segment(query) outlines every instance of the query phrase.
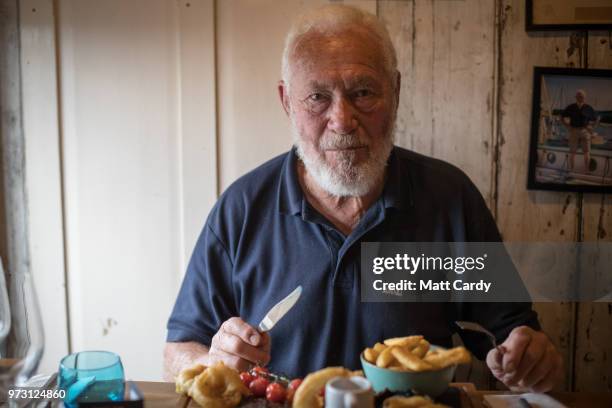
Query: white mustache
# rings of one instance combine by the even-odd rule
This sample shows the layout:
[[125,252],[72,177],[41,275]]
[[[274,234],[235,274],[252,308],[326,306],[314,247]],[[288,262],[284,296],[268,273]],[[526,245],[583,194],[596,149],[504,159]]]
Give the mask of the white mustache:
[[352,134],[348,134],[344,135],[332,135],[324,137],[320,140],[319,146],[321,150],[330,149],[347,149],[363,147],[367,147],[368,143],[360,138],[358,135]]

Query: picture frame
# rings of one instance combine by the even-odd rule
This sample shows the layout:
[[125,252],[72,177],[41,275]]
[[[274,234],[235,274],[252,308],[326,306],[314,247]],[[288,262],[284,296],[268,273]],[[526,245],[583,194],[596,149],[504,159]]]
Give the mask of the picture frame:
[[527,190],[541,190],[612,193],[612,70],[538,67],[534,67],[532,109],[528,175]]
[[612,3],[608,0],[526,0],[526,31],[577,30],[612,30]]

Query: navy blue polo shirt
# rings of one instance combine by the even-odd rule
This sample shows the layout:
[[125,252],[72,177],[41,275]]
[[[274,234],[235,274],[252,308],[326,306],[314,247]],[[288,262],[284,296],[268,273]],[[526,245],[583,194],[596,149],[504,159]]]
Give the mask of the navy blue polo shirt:
[[576,102],[567,106],[562,113],[562,117],[570,117],[570,126],[576,128],[581,128],[587,126],[591,122],[597,121],[596,114],[594,109],[588,104],[583,104],[580,108]]
[[[494,221],[480,193],[465,174],[450,164],[395,147],[389,159],[387,180],[382,195],[368,210],[351,234],[346,237],[307,202],[298,183],[295,150],[274,158],[234,182],[221,196],[211,212],[196,245],[167,327],[169,342],[196,341],[208,346],[222,322],[233,316],[239,316],[256,327],[267,311],[299,285],[303,287],[302,296],[295,306],[270,332],[272,340],[270,370],[292,376],[301,376],[326,366],[340,365],[353,369],[360,368],[359,355],[364,348],[389,337],[422,334],[433,344],[449,346],[455,329],[453,322],[458,319],[480,322],[502,341],[514,326],[525,324],[539,329],[536,313],[525,303],[484,304],[470,303],[361,303],[360,298],[360,242],[365,241],[444,241],[501,241]],[[482,359],[489,347],[482,337],[462,335],[467,347]]]

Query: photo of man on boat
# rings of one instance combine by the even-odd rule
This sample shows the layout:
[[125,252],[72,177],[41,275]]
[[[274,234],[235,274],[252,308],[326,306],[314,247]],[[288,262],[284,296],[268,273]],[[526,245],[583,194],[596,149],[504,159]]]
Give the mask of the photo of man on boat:
[[561,115],[563,124],[566,128],[568,132],[568,142],[570,150],[569,163],[569,167],[570,171],[574,169],[574,160],[578,145],[582,148],[584,163],[584,171],[590,173],[590,153],[591,139],[596,135],[593,131],[593,126],[597,119],[595,111],[592,106],[585,103],[586,93],[583,89],[576,90],[576,102],[569,105],[565,108]]
[[535,176],[536,183],[596,186],[612,186],[612,78],[600,77],[546,74],[541,76],[539,106],[537,137],[537,147],[535,169],[529,173]]

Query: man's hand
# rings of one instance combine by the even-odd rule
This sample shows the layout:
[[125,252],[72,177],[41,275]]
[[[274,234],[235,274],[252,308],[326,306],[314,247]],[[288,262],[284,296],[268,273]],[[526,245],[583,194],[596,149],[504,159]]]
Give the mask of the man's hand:
[[518,387],[537,392],[545,392],[550,390],[563,379],[563,359],[547,336],[543,333],[532,329],[526,326],[521,326],[514,329],[500,347],[504,351],[502,353],[497,349],[490,350],[487,356],[486,362],[495,377],[509,387],[513,388]]
[[266,365],[270,359],[270,339],[268,333],[261,333],[238,317],[232,317],[223,323],[218,332],[214,335],[208,355],[209,365],[211,365],[218,361],[222,361],[227,365],[239,371],[245,371],[255,364]]

